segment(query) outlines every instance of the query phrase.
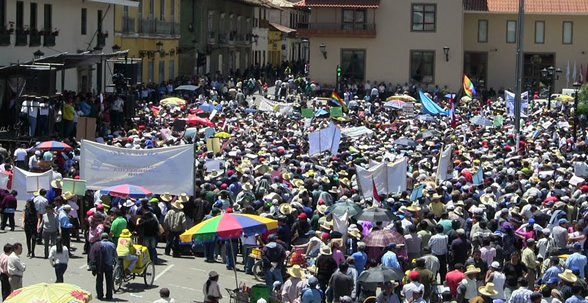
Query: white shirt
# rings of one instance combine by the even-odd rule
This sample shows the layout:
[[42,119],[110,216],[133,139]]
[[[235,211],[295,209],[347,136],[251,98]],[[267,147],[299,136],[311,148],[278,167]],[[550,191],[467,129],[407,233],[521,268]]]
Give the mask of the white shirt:
[[57,253],[57,245],[56,247],[55,245],[51,247],[48,258],[51,265],[62,264],[68,264],[69,258],[69,253],[67,247],[63,244],[63,249],[61,253]]
[[401,292],[404,297],[404,302],[409,302],[409,301],[413,296],[413,292],[417,290],[421,290],[423,294],[425,290],[425,289],[424,285],[418,282],[413,281],[403,286],[402,292]]
[[14,252],[13,252],[8,256],[7,267],[8,275],[11,276],[18,276],[22,277],[23,274],[26,268],[26,267],[21,261],[18,255]]
[[25,161],[26,157],[27,157],[27,153],[26,149],[23,148],[19,148],[15,150],[14,155],[16,159],[16,161]]

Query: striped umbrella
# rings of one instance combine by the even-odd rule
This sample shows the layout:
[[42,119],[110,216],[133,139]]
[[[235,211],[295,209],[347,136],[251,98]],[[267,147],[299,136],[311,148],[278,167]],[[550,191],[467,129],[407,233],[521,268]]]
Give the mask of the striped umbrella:
[[35,149],[42,150],[65,151],[68,150],[72,150],[72,147],[62,142],[56,141],[46,141],[40,143],[35,146]]
[[194,226],[182,234],[179,239],[183,242],[189,242],[192,238],[198,242],[212,241],[218,239],[225,240],[238,238],[242,235],[249,236],[263,233],[267,231],[276,230],[278,227],[278,222],[272,219],[268,219],[257,215],[228,213],[208,219]]
[[115,186],[106,188],[101,190],[101,194],[126,198],[138,198],[138,199],[151,196],[153,193],[143,187],[134,185],[124,184]]
[[389,243],[394,243],[398,244],[405,243],[405,239],[403,235],[395,231],[386,229],[374,231],[367,235],[363,240],[367,247],[387,247]]

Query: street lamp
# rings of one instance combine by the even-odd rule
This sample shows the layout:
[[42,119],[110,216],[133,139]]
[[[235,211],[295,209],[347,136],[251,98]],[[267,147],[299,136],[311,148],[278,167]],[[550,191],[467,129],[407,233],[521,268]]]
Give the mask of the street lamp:
[[578,82],[574,82],[573,84],[575,95],[574,100],[574,104],[573,123],[573,132],[574,144],[577,140],[577,131],[578,117],[577,113],[578,103],[578,96],[580,89],[582,85]]
[[122,47],[117,44],[113,45],[112,48],[113,52],[117,52],[120,51],[121,48]]
[[37,51],[33,53],[34,57],[34,59],[39,59],[43,57],[44,55],[44,53],[42,51],[38,50]]
[[554,84],[554,81],[559,79],[559,74],[563,73],[562,72],[560,68],[555,69],[553,66],[548,67],[550,68],[546,68],[542,69],[541,73],[543,78],[548,82],[549,93],[548,98],[548,110],[552,109],[551,108],[551,102],[552,88]]
[[326,58],[327,60],[327,56],[326,45],[323,43],[321,43],[319,46],[320,51],[323,55],[325,60]]
[[449,60],[449,52],[450,48],[448,46],[444,46],[443,49],[444,55],[445,53],[446,62],[450,61]]

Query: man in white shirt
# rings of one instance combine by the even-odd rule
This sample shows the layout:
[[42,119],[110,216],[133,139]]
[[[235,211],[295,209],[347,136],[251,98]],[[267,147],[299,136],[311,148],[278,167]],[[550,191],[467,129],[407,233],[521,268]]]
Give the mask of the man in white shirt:
[[44,135],[48,133],[48,127],[49,129],[48,122],[49,110],[50,108],[48,103],[39,103],[39,114],[38,119],[39,131],[39,135]]
[[27,153],[26,146],[23,144],[21,144],[21,146],[15,150],[14,155],[15,163],[18,168],[25,169],[26,167],[25,162],[27,157]]
[[175,303],[175,300],[172,298],[170,298],[170,292],[168,288],[161,288],[160,291],[160,296],[161,298],[153,302],[154,303]]
[[17,242],[13,244],[13,252],[9,255],[7,263],[7,269],[9,277],[9,281],[12,291],[17,289],[22,288],[22,278],[26,267],[21,261],[19,256],[21,255],[22,251],[22,244]]

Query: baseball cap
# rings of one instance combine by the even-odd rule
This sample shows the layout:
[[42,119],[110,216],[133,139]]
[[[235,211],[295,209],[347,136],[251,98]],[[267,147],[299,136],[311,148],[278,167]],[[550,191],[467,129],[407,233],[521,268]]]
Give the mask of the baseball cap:
[[498,261],[494,261],[491,263],[491,267],[495,269],[499,269],[500,267],[500,263]]
[[528,221],[529,224],[534,224],[536,222],[534,218],[530,218]]
[[564,224],[568,223],[568,220],[564,218],[558,220],[558,225]]
[[558,278],[554,277],[550,278],[546,283],[549,284],[554,284],[559,282]]
[[527,240],[527,245],[533,245],[535,244],[535,240],[532,238],[528,239]]

